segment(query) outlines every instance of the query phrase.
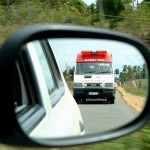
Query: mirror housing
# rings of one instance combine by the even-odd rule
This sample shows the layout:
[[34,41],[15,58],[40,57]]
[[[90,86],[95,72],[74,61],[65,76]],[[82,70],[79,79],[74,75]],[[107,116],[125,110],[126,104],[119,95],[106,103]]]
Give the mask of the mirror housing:
[[[150,108],[149,110],[150,105],[149,96],[150,90],[148,89],[148,99],[146,103],[145,107],[143,111],[139,116],[139,117],[132,122],[122,127],[115,130],[110,131],[99,134],[95,134],[81,137],[77,137],[52,139],[33,139],[28,136],[21,128],[16,118],[13,101],[11,98],[13,79],[15,59],[21,47],[28,42],[35,40],[49,38],[82,38],[103,39],[107,39],[125,42],[136,47],[144,57],[147,63],[148,71],[148,75],[150,68],[150,51],[148,47],[139,40],[128,35],[103,29],[86,27],[66,25],[57,25],[42,24],[36,25],[26,27],[12,34],[5,42],[2,46],[0,50],[0,67],[1,71],[0,78],[0,98],[1,102],[0,107],[0,121],[1,119],[0,128],[0,142],[7,144],[17,145],[36,146],[66,146],[82,144],[86,144],[88,143],[102,141],[114,138],[128,134],[137,130],[144,126],[149,120],[150,116]],[[114,71],[118,74],[119,70]]]

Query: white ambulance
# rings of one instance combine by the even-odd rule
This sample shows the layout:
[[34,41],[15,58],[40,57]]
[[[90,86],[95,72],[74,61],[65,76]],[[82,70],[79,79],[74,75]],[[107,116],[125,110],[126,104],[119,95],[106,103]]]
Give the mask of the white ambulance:
[[114,74],[113,64],[112,61],[112,54],[108,52],[105,50],[92,51],[86,50],[84,50],[77,54],[76,63],[74,78],[74,83],[73,96],[77,103],[82,100],[83,101],[85,101],[86,98],[97,98],[106,99],[112,104],[114,104],[116,88],[115,89],[114,76],[115,73],[119,75],[119,71],[120,70],[116,69]]

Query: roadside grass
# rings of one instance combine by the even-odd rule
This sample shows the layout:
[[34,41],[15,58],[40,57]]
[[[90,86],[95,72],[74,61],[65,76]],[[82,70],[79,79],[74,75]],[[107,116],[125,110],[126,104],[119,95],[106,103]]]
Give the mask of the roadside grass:
[[142,97],[147,95],[147,89],[148,87],[147,82],[148,84],[147,79],[139,79],[134,81],[137,83],[137,87],[134,87],[132,83],[130,82],[125,82],[124,85],[124,90],[128,93],[130,93],[137,96],[142,96]]
[[137,96],[145,96],[147,92],[146,91],[146,90],[135,88],[130,86],[126,84],[125,86],[124,84],[124,90],[128,93],[130,93]]
[[73,150],[101,150],[99,149],[106,150],[146,150],[150,149],[150,142],[149,144],[150,138],[150,121],[144,128],[137,131],[135,133],[129,134],[125,136],[111,140],[104,142],[100,142],[92,144],[85,145],[74,147]]

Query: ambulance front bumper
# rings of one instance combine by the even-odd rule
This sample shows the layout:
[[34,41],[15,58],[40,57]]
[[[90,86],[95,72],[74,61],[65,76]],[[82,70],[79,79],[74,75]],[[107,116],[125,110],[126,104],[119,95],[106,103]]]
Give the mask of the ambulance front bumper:
[[92,98],[96,97],[94,98],[101,97],[103,98],[106,97],[114,96],[116,89],[114,88],[91,88],[93,89],[89,88],[91,89],[85,88],[74,88],[73,91],[73,95],[74,97],[87,98]]

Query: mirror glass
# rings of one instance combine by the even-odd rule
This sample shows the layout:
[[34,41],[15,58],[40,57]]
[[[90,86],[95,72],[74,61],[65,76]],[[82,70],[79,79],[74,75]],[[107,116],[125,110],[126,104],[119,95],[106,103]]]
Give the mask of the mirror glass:
[[16,62],[16,78],[19,78],[19,83],[15,84],[15,85],[19,91],[15,92],[15,96],[23,100],[21,101],[15,101],[15,109],[17,117],[22,129],[30,136],[34,138],[54,138],[76,136],[82,136],[94,133],[99,133],[116,129],[125,125],[137,118],[142,111],[147,100],[148,80],[147,65],[143,57],[137,48],[133,46],[123,42],[113,40],[99,39],[56,38],[56,39],[39,40],[30,42],[24,45],[19,52]]

